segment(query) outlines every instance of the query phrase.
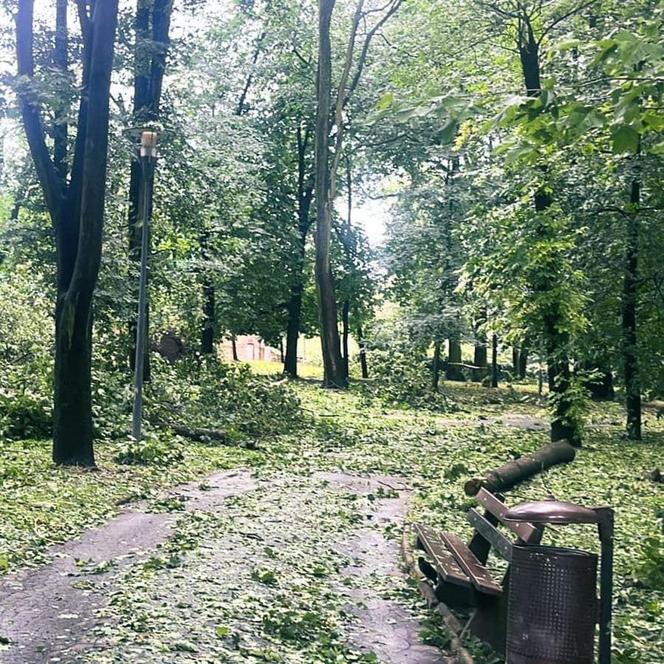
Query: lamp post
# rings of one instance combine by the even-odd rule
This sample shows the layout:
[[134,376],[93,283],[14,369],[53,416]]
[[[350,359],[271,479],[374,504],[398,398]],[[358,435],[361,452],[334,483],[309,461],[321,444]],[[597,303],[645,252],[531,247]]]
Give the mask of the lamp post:
[[132,435],[135,440],[140,440],[142,436],[141,431],[143,404],[143,395],[144,367],[147,337],[147,290],[148,270],[149,230],[154,172],[156,162],[158,133],[149,131],[144,131],[141,136],[140,151],[140,157],[143,179],[143,188],[141,206],[141,252],[138,305],[136,333],[136,346],[134,384],[134,396],[132,426]]

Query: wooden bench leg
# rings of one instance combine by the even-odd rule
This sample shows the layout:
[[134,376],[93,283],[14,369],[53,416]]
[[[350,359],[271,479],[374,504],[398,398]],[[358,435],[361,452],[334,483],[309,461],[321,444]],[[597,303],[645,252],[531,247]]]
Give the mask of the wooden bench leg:
[[468,622],[467,628],[481,640],[489,644],[497,653],[504,654],[506,647],[507,607],[506,595],[498,596],[483,595],[479,597],[478,607]]

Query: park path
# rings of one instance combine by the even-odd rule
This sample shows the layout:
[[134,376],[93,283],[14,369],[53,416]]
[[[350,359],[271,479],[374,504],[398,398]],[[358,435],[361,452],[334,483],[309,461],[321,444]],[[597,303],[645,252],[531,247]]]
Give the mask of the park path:
[[[115,580],[125,568],[147,558],[154,549],[172,534],[177,515],[172,512],[149,512],[147,503],[142,502],[122,512],[102,526],[88,531],[75,540],[50,550],[52,563],[36,569],[28,568],[4,578],[0,584],[0,636],[11,645],[5,652],[0,652],[0,662],[14,664],[59,661],[72,662],[82,653],[94,646],[93,629],[96,625],[96,611],[106,605]],[[181,499],[187,510],[220,508],[227,497],[255,489],[256,483],[247,472],[221,472],[207,479],[210,489],[203,492],[196,483],[181,486],[170,493],[170,499]]]
[[420,643],[422,607],[414,596],[408,594],[406,580],[398,565],[398,537],[405,517],[410,491],[399,478],[355,476],[341,473],[317,473],[309,477],[285,473],[256,480],[247,471],[220,472],[203,482],[178,487],[155,503],[139,503],[73,541],[52,550],[52,563],[6,577],[0,584],[0,637],[10,642],[0,654],[2,664],[101,662],[179,663],[198,662],[260,662],[277,653],[281,661],[295,664],[313,662],[324,650],[347,649],[351,661],[381,662],[385,664],[445,664],[449,660],[435,647]]

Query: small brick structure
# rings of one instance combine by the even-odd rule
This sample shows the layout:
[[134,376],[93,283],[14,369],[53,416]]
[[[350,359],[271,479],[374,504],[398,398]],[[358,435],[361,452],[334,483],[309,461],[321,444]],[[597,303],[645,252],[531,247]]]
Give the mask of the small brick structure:
[[[239,361],[252,361],[259,360],[279,362],[281,358],[280,350],[267,345],[262,339],[255,335],[243,335],[236,338],[237,357]],[[225,339],[222,348],[225,359],[233,360],[231,340]]]

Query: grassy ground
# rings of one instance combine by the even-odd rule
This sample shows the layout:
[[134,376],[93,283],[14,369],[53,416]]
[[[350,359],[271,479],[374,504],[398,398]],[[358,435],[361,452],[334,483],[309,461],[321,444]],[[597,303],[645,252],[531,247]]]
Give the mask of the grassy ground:
[[[170,485],[223,468],[249,465],[260,478],[274,478],[285,472],[308,478],[316,471],[338,469],[352,473],[402,475],[415,490],[410,517],[468,536],[469,531],[462,513],[471,503],[461,490],[465,480],[542,444],[547,433],[505,426],[496,420],[506,414],[547,415],[532,385],[491,390],[469,385],[445,386],[459,409],[452,413],[434,413],[408,409],[386,409],[358,385],[349,393],[321,391],[312,380],[293,383],[306,410],[295,432],[264,442],[259,452],[188,445],[183,463],[162,467],[122,466],[113,462],[113,447],[99,445],[100,472],[62,471],[50,466],[47,443],[35,442],[5,445],[0,460],[3,496],[0,506],[0,568],[41,561],[48,544],[66,539],[117,511],[120,503],[155,492],[159,486]],[[660,464],[664,447],[664,429],[654,415],[646,414],[646,436],[642,443],[628,443],[621,436],[622,415],[618,404],[593,405],[586,443],[573,464],[554,469],[508,494],[514,502],[548,495],[592,505],[607,504],[617,509],[615,660],[618,664],[652,664],[664,662],[664,554],[662,485],[648,480],[647,474]],[[549,533],[547,541],[593,549],[598,545],[592,528],[565,528]],[[128,583],[123,591],[128,602],[136,584]],[[496,661],[489,653],[480,654],[480,663]],[[317,661],[353,661],[320,657]],[[262,372],[269,373],[271,366],[260,366]],[[329,514],[328,519],[346,518]]]

